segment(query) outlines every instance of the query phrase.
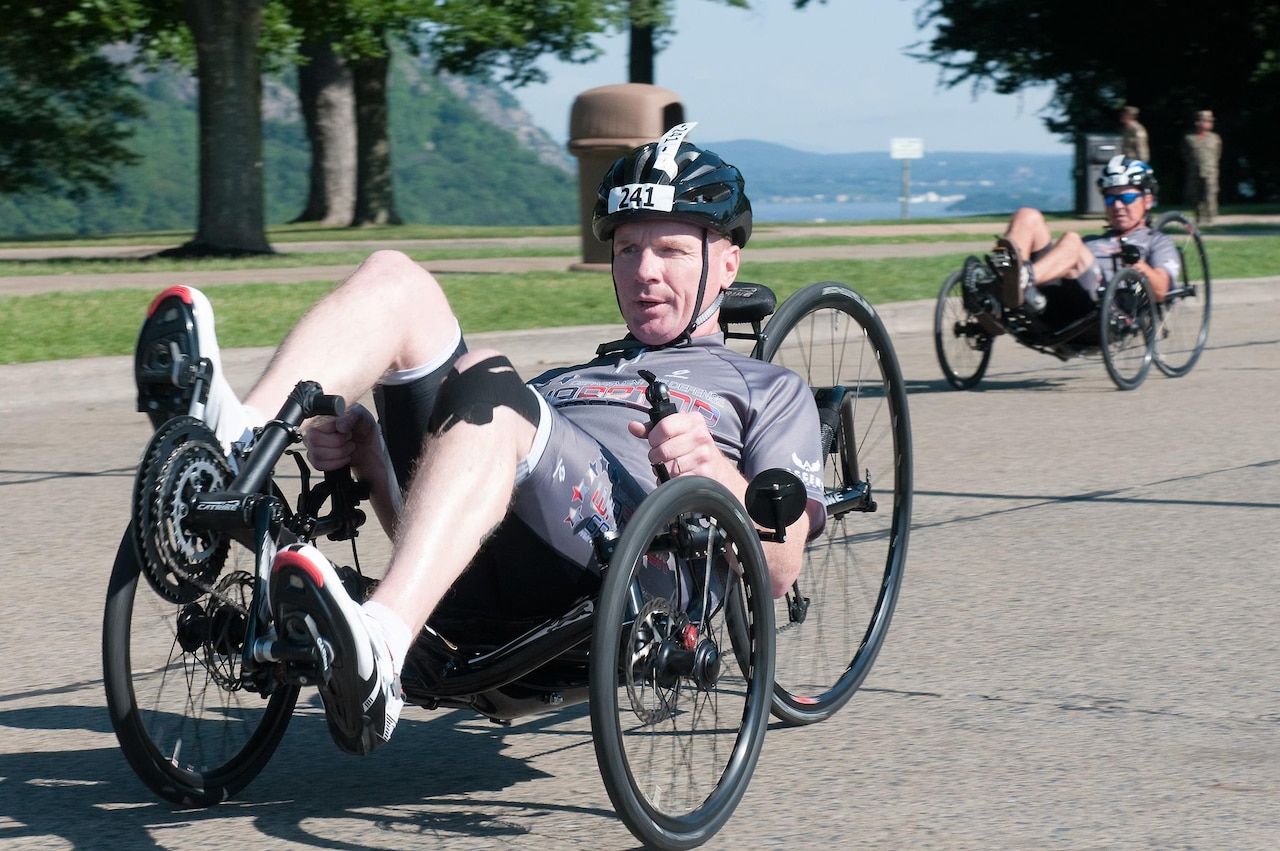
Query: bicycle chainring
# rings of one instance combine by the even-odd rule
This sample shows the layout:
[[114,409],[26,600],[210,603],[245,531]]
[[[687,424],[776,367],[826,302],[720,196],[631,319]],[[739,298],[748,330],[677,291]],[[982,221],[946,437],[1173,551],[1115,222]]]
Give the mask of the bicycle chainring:
[[165,599],[180,605],[190,603],[209,592],[224,564],[229,547],[229,538],[225,533],[192,528],[188,522],[189,507],[196,494],[226,489],[234,477],[215,434],[200,420],[190,417],[178,417],[164,424],[153,436],[140,464],[134,491],[133,516],[134,537],[145,575],[155,591]]

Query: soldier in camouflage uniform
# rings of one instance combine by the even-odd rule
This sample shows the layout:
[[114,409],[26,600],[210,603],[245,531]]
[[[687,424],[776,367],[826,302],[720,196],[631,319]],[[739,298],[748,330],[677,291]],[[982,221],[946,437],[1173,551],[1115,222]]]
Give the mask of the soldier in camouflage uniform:
[[1150,163],[1150,154],[1148,136],[1146,129],[1137,119],[1139,108],[1135,106],[1124,106],[1120,112],[1121,134],[1121,153],[1126,157]]
[[1214,117],[1210,110],[1200,110],[1195,115],[1195,132],[1183,136],[1182,154],[1186,169],[1186,203],[1196,205],[1196,221],[1201,224],[1211,224],[1217,213],[1219,168],[1222,146],[1221,137],[1213,131]]

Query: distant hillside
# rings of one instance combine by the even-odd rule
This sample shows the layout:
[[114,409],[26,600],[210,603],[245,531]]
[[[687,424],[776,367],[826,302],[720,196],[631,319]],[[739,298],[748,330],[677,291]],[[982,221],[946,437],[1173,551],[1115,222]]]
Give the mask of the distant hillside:
[[[1004,153],[926,152],[924,157],[910,162],[910,187],[913,197],[933,193],[938,199],[948,201],[952,211],[971,213],[1008,211],[1026,203],[1048,210],[1069,209],[1073,203],[1072,156]],[[759,141],[710,142],[706,145],[743,170],[747,178],[749,196],[758,201],[841,200],[853,202],[895,201],[901,194],[902,161],[891,159],[888,151],[838,154],[809,153]]]
[[[398,212],[408,222],[468,225],[521,225],[570,224],[577,221],[576,170],[562,147],[533,125],[513,97],[502,90],[459,79],[437,77],[407,58],[396,65],[390,90],[394,174]],[[95,193],[82,203],[41,196],[0,196],[0,237],[193,229],[196,223],[197,161],[196,82],[186,74],[160,74],[141,81],[148,116],[139,125],[132,145],[142,158],[141,164],[121,171],[117,192]],[[300,212],[306,200],[309,152],[293,85],[278,80],[268,83],[264,97],[264,176],[267,219],[270,224],[286,223]]]
[[[497,87],[431,73],[419,61],[404,58],[396,63],[390,90],[393,158],[397,209],[407,222],[467,225],[565,225],[577,223],[576,161],[531,120],[513,95]],[[0,237],[71,234],[85,235],[158,230],[190,230],[196,225],[197,158],[196,83],[188,74],[160,74],[140,80],[148,117],[139,124],[133,145],[143,162],[120,173],[118,191],[93,194],[83,203],[38,196],[0,196]],[[759,141],[739,140],[705,144],[744,170],[753,202],[770,202],[779,217],[800,205],[785,202],[839,202],[843,217],[856,219],[857,202],[895,202],[900,194],[902,164],[884,152],[817,154]],[[925,158],[911,162],[911,194],[951,213],[1007,212],[1024,203],[1055,211],[1072,208],[1071,156],[1006,153],[926,152]],[[309,156],[298,103],[291,81],[271,80],[264,95],[264,173],[267,222],[274,225],[292,220],[304,206]]]

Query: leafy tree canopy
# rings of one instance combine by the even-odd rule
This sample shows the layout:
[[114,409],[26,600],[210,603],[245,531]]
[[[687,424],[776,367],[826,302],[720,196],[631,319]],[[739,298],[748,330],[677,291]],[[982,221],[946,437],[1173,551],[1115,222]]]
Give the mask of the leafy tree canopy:
[[33,3],[0,1],[0,120],[0,195],[34,190],[80,197],[89,187],[110,187],[114,169],[135,159],[126,144],[130,132],[124,122],[139,115],[141,108],[123,68],[104,55],[101,48],[119,36],[97,4],[73,0]]
[[1125,103],[1137,105],[1151,137],[1152,159],[1164,187],[1176,189],[1181,170],[1177,143],[1190,128],[1194,110],[1213,109],[1224,144],[1222,195],[1230,200],[1243,192],[1268,201],[1280,197],[1280,153],[1270,141],[1270,129],[1280,123],[1280,5],[1271,0],[1221,0],[1209,8],[1192,7],[1181,0],[1153,0],[1123,8],[1101,0],[928,0],[916,9],[919,26],[937,25],[936,34],[913,55],[939,65],[944,85],[971,84],[976,92],[989,86],[999,93],[1012,93],[1033,85],[1052,84],[1055,94],[1044,123],[1053,133],[1117,132],[1116,111]]
[[432,4],[420,33],[440,67],[451,72],[486,79],[495,79],[517,86],[546,80],[546,74],[534,64],[544,54],[569,62],[589,62],[602,52],[592,41],[593,37],[618,24],[620,19],[614,5],[604,0],[454,0]]
[[600,54],[591,39],[619,22],[615,0],[276,0],[288,10],[289,20],[308,40],[329,42],[344,57],[386,56],[390,37],[412,50],[429,54],[440,69],[462,75],[518,85],[545,80],[545,73],[534,65],[541,56],[548,54],[565,61],[586,63]]

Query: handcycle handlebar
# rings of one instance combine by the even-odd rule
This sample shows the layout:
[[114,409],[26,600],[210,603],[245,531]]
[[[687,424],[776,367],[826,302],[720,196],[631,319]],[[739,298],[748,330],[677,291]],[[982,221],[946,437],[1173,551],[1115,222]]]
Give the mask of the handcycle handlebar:
[[275,418],[264,426],[251,457],[233,483],[231,490],[242,493],[255,493],[260,491],[288,445],[301,439],[297,430],[301,423],[314,416],[340,416],[345,409],[345,403],[341,396],[325,395],[319,383],[312,381],[302,381],[297,384]]
[[[239,474],[225,492],[207,492],[196,495],[191,507],[192,515],[200,517],[200,525],[210,529],[231,530],[253,528],[255,509],[264,500],[279,502],[265,492],[267,481],[289,445],[301,441],[299,426],[314,416],[340,416],[346,408],[342,396],[325,394],[317,381],[302,381],[297,384],[275,418],[262,426],[256,441]],[[308,468],[298,459],[304,487],[299,510],[306,528],[297,530],[311,536],[326,534],[336,540],[350,539],[366,518],[357,507],[360,501],[368,498],[368,488],[353,481],[349,467],[325,472],[325,482],[310,489]],[[327,516],[318,516],[318,508],[328,498],[333,509]],[[284,510],[282,504],[271,511],[276,523],[283,520]]]
[[[648,384],[645,393],[646,399],[650,405],[649,421],[652,427],[663,419],[677,412],[676,405],[671,401],[668,387],[665,382],[658,380],[655,374],[650,371],[642,369],[637,372]],[[659,481],[664,482],[669,480],[670,476],[665,466],[661,464],[654,464],[653,469]]]
[[1140,247],[1122,238],[1120,241],[1120,249],[1119,256],[1122,263],[1126,266],[1132,266],[1142,260],[1142,251]]

